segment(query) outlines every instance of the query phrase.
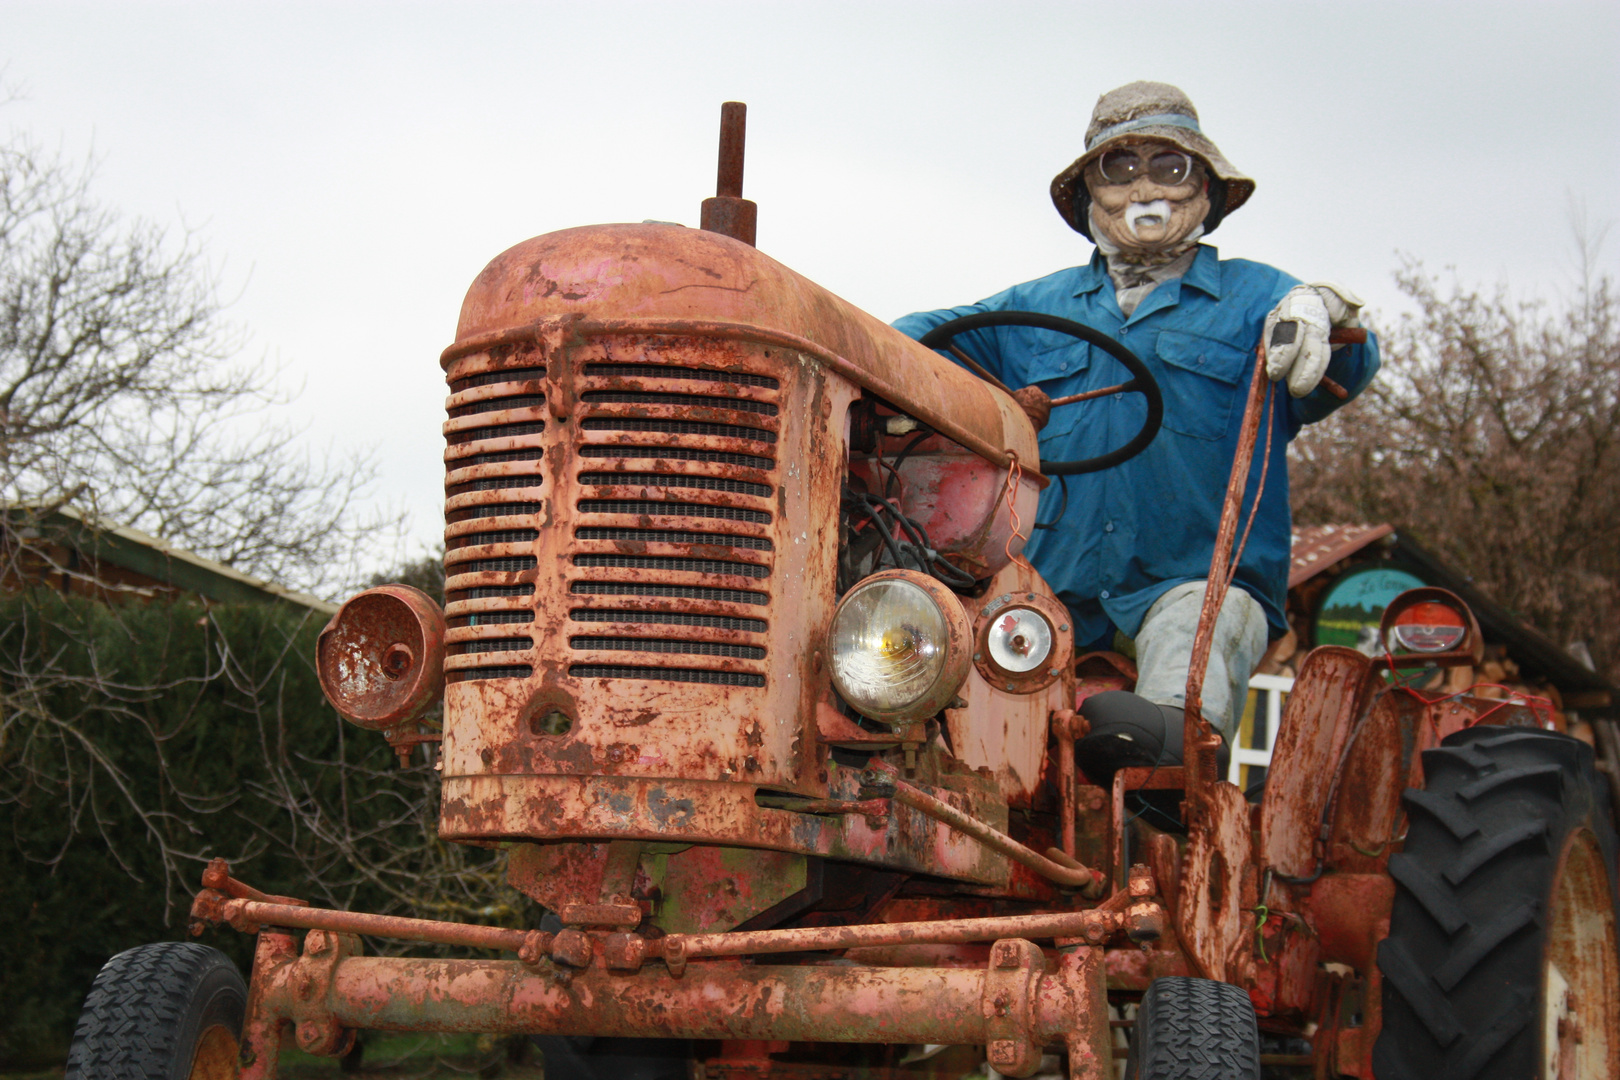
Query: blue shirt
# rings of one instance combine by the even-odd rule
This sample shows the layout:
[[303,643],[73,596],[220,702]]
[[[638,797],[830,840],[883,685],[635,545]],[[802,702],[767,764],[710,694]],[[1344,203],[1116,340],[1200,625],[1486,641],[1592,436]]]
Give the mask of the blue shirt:
[[[1067,478],[1067,504],[1056,479],[1040,496],[1038,520],[1056,527],[1034,531],[1024,553],[1072,611],[1078,644],[1106,642],[1115,627],[1134,638],[1149,607],[1173,585],[1207,578],[1264,318],[1297,280],[1271,267],[1245,260],[1220,260],[1214,247],[1202,244],[1185,276],[1157,285],[1127,319],[1121,312],[1103,258],[1010,288],[976,304],[904,316],[893,325],[916,339],[947,319],[982,311],[1025,310],[1060,315],[1108,334],[1139,356],[1160,384],[1165,404],[1161,432],[1140,455],[1110,470]],[[1322,388],[1298,400],[1276,384],[1267,483],[1234,581],[1261,602],[1274,637],[1286,633],[1285,603],[1291,539],[1286,449],[1303,424],[1324,418],[1342,403]],[[1122,383],[1131,376],[1114,358],[1084,342],[1053,331],[998,326],[956,336],[956,344],[1013,389],[1036,384],[1054,398]],[[1145,398],[1133,392],[1057,408],[1040,436],[1041,460],[1075,460],[1099,455],[1127,443],[1146,417]],[[1380,366],[1375,339],[1335,350],[1326,373],[1354,396],[1370,382]],[[1262,427],[1239,524],[1240,537],[1259,479],[1267,434]]]

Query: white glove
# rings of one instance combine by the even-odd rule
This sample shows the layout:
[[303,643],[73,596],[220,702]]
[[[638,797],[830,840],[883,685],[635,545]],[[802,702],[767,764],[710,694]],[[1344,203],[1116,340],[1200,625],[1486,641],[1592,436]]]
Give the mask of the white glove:
[[1266,350],[1267,374],[1274,381],[1287,378],[1290,394],[1303,398],[1317,388],[1327,367],[1331,351],[1328,339],[1333,327],[1359,327],[1360,299],[1344,287],[1329,283],[1294,286],[1265,319],[1263,334]]

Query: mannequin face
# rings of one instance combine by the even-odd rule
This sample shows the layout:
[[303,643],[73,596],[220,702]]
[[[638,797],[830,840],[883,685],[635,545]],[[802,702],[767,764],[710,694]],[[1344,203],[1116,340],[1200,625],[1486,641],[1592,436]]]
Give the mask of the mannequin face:
[[[1143,166],[1123,182],[1112,182],[1104,176],[1098,158],[1087,164],[1083,177],[1092,200],[1092,225],[1123,252],[1145,254],[1174,251],[1208,215],[1210,205],[1206,189],[1206,172],[1195,158],[1185,179],[1177,183],[1164,175],[1165,169],[1148,169],[1146,164],[1159,154],[1181,155],[1181,151],[1172,144],[1158,140],[1126,140],[1116,146],[1135,153]],[[1117,180],[1122,169],[1113,169]]]

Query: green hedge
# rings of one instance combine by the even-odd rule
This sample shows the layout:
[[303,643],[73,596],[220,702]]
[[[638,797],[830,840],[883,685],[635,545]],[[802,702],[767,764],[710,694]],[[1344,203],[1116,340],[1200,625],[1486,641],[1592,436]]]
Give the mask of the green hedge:
[[[323,699],[313,667],[314,640],[324,619],[289,605],[204,606],[187,602],[103,605],[38,590],[0,600],[0,910],[7,915],[0,953],[0,1066],[23,1068],[62,1061],[84,993],[108,956],[143,942],[184,938],[190,897],[207,857],[226,856],[237,875],[265,890],[370,910],[410,910],[412,898],[397,884],[436,873],[444,857],[432,830],[437,809],[432,775],[418,753],[413,769],[399,770],[382,738],[345,725]],[[228,951],[247,969],[252,941],[229,930],[209,932],[204,940]],[[489,878],[488,853],[474,853],[474,873]]]

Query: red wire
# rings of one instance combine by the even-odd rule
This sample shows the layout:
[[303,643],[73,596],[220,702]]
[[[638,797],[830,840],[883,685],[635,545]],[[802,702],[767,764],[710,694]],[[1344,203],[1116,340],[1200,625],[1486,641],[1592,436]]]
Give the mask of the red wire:
[[[1483,682],[1476,682],[1463,690],[1436,698],[1427,698],[1409,685],[1398,683],[1394,688],[1403,691],[1428,706],[1473,695],[1475,691],[1487,687],[1501,690],[1508,696],[1498,704],[1475,716],[1464,728],[1470,728],[1481,724],[1490,716],[1508,706],[1521,705],[1528,707],[1537,718],[1544,729],[1555,730],[1552,718],[1554,707],[1551,699],[1528,693],[1502,684]],[[1393,657],[1386,648],[1384,655],[1393,675],[1395,669]]]

